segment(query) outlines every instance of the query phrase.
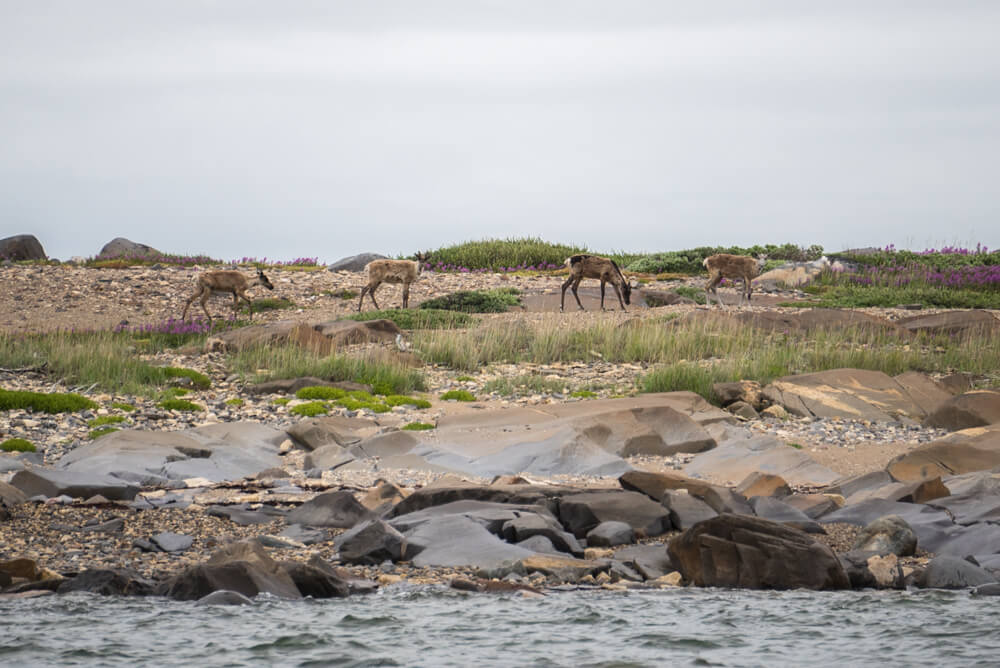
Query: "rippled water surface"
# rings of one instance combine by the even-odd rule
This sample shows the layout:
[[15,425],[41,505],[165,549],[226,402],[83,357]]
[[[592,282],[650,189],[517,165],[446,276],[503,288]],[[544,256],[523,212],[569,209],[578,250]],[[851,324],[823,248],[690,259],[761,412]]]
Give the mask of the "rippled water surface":
[[931,592],[830,593],[691,590],[628,592],[564,592],[531,599],[513,595],[471,595],[440,588],[397,588],[344,600],[302,601],[259,600],[251,607],[217,607],[155,599],[118,599],[78,595],[0,602],[0,666],[512,666],[652,666],[675,665],[771,666],[800,665],[970,666],[1000,664],[1000,599],[972,599],[967,593]]

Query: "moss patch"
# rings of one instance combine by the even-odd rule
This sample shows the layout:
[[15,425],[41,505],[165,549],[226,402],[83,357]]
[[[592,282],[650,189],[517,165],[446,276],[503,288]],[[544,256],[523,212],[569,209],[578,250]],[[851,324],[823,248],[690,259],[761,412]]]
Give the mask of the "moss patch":
[[292,414],[304,417],[313,417],[319,415],[324,415],[328,413],[329,407],[324,401],[314,401],[296,405],[288,410]]
[[475,396],[470,392],[466,390],[451,390],[444,393],[439,397],[443,400],[453,400],[469,402],[475,401]]
[[435,429],[435,425],[427,423],[419,422],[413,422],[405,425],[401,428],[403,430],[418,431]]
[[88,421],[88,427],[94,428],[112,424],[116,424],[124,422],[126,418],[119,416],[100,416]]
[[84,396],[74,393],[43,393],[24,391],[16,391],[0,390],[0,410],[25,409],[48,413],[76,412],[82,410],[97,408],[97,404]]
[[36,446],[27,440],[20,438],[11,438],[0,443],[0,451],[9,452],[36,452],[37,450]]

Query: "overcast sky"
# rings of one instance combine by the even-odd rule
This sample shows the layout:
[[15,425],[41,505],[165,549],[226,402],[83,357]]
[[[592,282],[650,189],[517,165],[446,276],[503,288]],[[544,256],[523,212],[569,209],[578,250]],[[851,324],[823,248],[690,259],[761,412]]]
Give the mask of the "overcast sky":
[[318,257],[324,263],[365,250],[394,255],[470,240],[528,236],[600,250],[660,251],[707,245],[769,243],[822,244],[828,251],[890,243],[919,250],[946,244],[1000,247],[1000,1],[647,1],[529,0],[267,1],[0,1],[0,236],[34,233],[51,257],[91,256],[113,237],[123,236],[170,253],[205,253],[221,259]]

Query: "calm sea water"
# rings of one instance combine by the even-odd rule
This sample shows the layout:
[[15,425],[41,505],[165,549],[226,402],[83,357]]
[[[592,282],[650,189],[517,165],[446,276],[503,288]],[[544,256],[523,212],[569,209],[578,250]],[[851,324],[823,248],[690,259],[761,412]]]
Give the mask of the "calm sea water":
[[638,592],[563,592],[532,600],[513,595],[471,595],[440,588],[390,588],[375,595],[340,600],[306,601],[257,600],[252,607],[213,607],[156,599],[114,599],[81,594],[0,603],[0,666],[478,666],[611,667],[683,665],[714,666],[888,665],[895,666],[995,666],[1000,664],[1000,599],[972,599],[967,593],[923,592],[834,593],[685,590]]

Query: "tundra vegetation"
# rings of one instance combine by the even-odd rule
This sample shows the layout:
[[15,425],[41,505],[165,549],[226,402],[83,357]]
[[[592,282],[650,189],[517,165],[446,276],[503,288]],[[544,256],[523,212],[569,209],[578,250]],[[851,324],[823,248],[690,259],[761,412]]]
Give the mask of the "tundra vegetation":
[[[579,321],[556,315],[535,319],[475,317],[425,302],[421,308],[364,313],[359,318],[389,317],[409,331],[409,342],[425,362],[446,368],[468,380],[494,376],[489,367],[496,364],[590,362],[629,363],[643,368],[632,391],[692,390],[712,400],[711,384],[747,378],[765,383],[779,376],[842,367],[873,369],[893,374],[911,370],[943,374],[957,370],[985,375],[987,385],[1000,385],[1000,338],[974,334],[960,338],[917,336],[902,337],[868,329],[774,333],[669,317],[644,317],[623,328],[617,320]],[[118,396],[116,410],[127,411],[120,397],[154,397],[163,401],[180,400],[177,383],[198,390],[209,386],[210,379],[191,370],[158,366],[149,360],[163,351],[200,349],[213,331],[247,325],[247,320],[217,320],[212,323],[169,321],[108,331],[0,334],[0,369],[32,369],[67,388],[112,393]],[[825,273],[808,290],[815,304],[837,306],[893,306],[918,302],[928,306],[1000,308],[1000,253],[982,248],[931,250],[921,253],[889,249],[830,257],[849,263],[847,271]],[[391,407],[390,398],[427,390],[425,373],[374,353],[319,355],[291,344],[274,344],[224,354],[220,359],[219,377],[235,375],[248,382],[308,376],[370,384],[376,402]],[[514,271],[566,277],[561,263],[568,255],[588,250],[524,239],[470,243],[434,251],[424,265],[442,263],[471,270],[501,268]],[[721,251],[747,255],[766,253],[775,261],[815,259],[823,248],[767,245],[744,248],[704,248],[656,254],[601,253],[630,273],[645,272],[649,278],[667,271],[705,277],[703,258]],[[91,410],[97,405],[79,393],[25,393],[2,390],[0,408],[52,412]],[[525,373],[519,378],[484,382],[477,392],[506,394],[594,390]],[[477,293],[471,303],[505,312],[518,298],[516,290]],[[354,396],[318,400],[320,409],[345,398],[367,402]],[[466,307],[468,298],[446,303],[447,307]]]

